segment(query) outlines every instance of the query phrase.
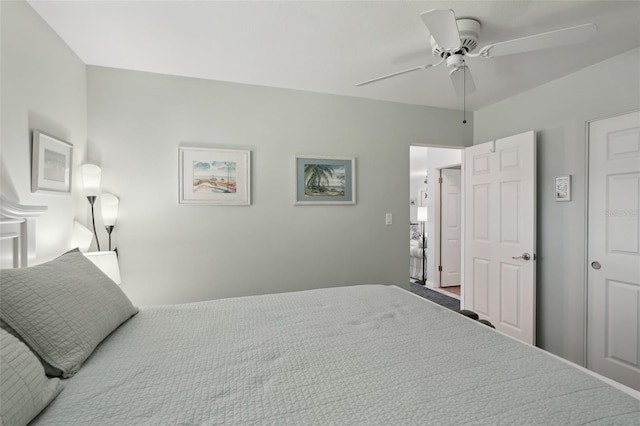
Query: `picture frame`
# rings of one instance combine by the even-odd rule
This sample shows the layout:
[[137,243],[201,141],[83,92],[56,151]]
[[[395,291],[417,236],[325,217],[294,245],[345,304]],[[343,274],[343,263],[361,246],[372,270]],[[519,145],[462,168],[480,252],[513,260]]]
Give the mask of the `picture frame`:
[[294,180],[295,184],[294,205],[356,205],[356,166],[355,157],[332,157],[295,155]]
[[32,161],[31,192],[38,192],[71,193],[72,172],[73,164],[73,145],[69,143],[42,132],[34,129],[32,137]]
[[566,176],[559,176],[554,178],[554,187],[555,201],[562,202],[567,201],[571,201],[571,174]]
[[250,198],[251,154],[249,150],[240,150],[217,148],[180,146],[178,151],[179,163],[179,204],[224,205],[250,205]]

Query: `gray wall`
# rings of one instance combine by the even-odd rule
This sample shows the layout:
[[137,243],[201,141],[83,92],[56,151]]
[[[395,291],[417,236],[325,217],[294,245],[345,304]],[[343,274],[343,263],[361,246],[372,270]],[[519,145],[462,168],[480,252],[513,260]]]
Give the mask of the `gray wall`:
[[26,2],[0,1],[0,95],[1,100],[0,125],[0,189],[3,194],[14,201],[32,205],[48,205],[50,210],[36,221],[37,234],[36,245],[38,257],[32,263],[48,260],[71,247],[70,235],[75,217],[84,222],[88,203],[82,196],[77,178],[73,182],[73,194],[57,194],[31,193],[31,132],[36,129],[73,144],[74,168],[73,175],[84,161],[86,153],[86,67],[71,50],[35,12]]
[[[640,108],[640,50],[636,49],[535,89],[478,111],[474,115],[474,143],[479,143],[532,129],[536,131],[538,146],[538,223],[537,308],[538,344],[545,349],[578,363],[584,363],[584,349],[586,270],[585,254],[586,246],[586,172],[587,150],[585,129],[587,121]],[[554,176],[572,175],[572,202],[554,202]]]
[[[88,66],[88,98],[89,160],[103,167],[103,190],[121,196],[120,217],[114,236],[118,246],[124,291],[138,304],[170,303],[364,283],[384,283],[408,287],[408,258],[407,243],[409,215],[409,146],[413,143],[447,145],[471,145],[473,127],[460,125],[459,112],[361,99]],[[178,205],[178,147],[181,143],[252,150],[252,206],[208,206]],[[357,157],[357,204],[353,206],[293,206],[293,159],[295,154]],[[385,213],[393,213],[394,224],[385,227]]]

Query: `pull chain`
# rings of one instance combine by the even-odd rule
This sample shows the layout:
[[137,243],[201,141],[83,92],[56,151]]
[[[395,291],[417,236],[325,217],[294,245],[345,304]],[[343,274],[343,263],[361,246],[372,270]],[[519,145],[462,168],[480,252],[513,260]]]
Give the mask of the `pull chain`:
[[463,61],[463,124],[467,124],[466,115],[466,64],[464,60]]

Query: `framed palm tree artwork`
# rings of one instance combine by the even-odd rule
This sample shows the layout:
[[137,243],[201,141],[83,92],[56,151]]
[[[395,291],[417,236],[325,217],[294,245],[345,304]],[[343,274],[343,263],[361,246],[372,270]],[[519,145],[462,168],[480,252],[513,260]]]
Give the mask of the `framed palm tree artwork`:
[[356,203],[356,175],[355,158],[307,156],[295,156],[295,205],[341,204],[352,205]]

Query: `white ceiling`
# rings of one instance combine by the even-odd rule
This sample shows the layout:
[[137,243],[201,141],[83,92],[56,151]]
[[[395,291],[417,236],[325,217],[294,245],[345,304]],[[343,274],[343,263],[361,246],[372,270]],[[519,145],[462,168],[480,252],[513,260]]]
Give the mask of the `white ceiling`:
[[456,97],[444,66],[415,72],[362,87],[355,87],[356,83],[407,68],[437,62],[430,52],[428,31],[420,18],[420,13],[432,9],[453,9],[458,18],[473,17],[482,23],[479,46],[594,21],[598,28],[596,36],[585,44],[490,59],[469,59],[468,63],[478,90],[467,97],[466,108],[473,111],[629,50],[640,45],[640,1],[408,1],[54,1],[28,0],[34,8],[86,64],[250,84],[376,99],[462,110],[462,98]]

